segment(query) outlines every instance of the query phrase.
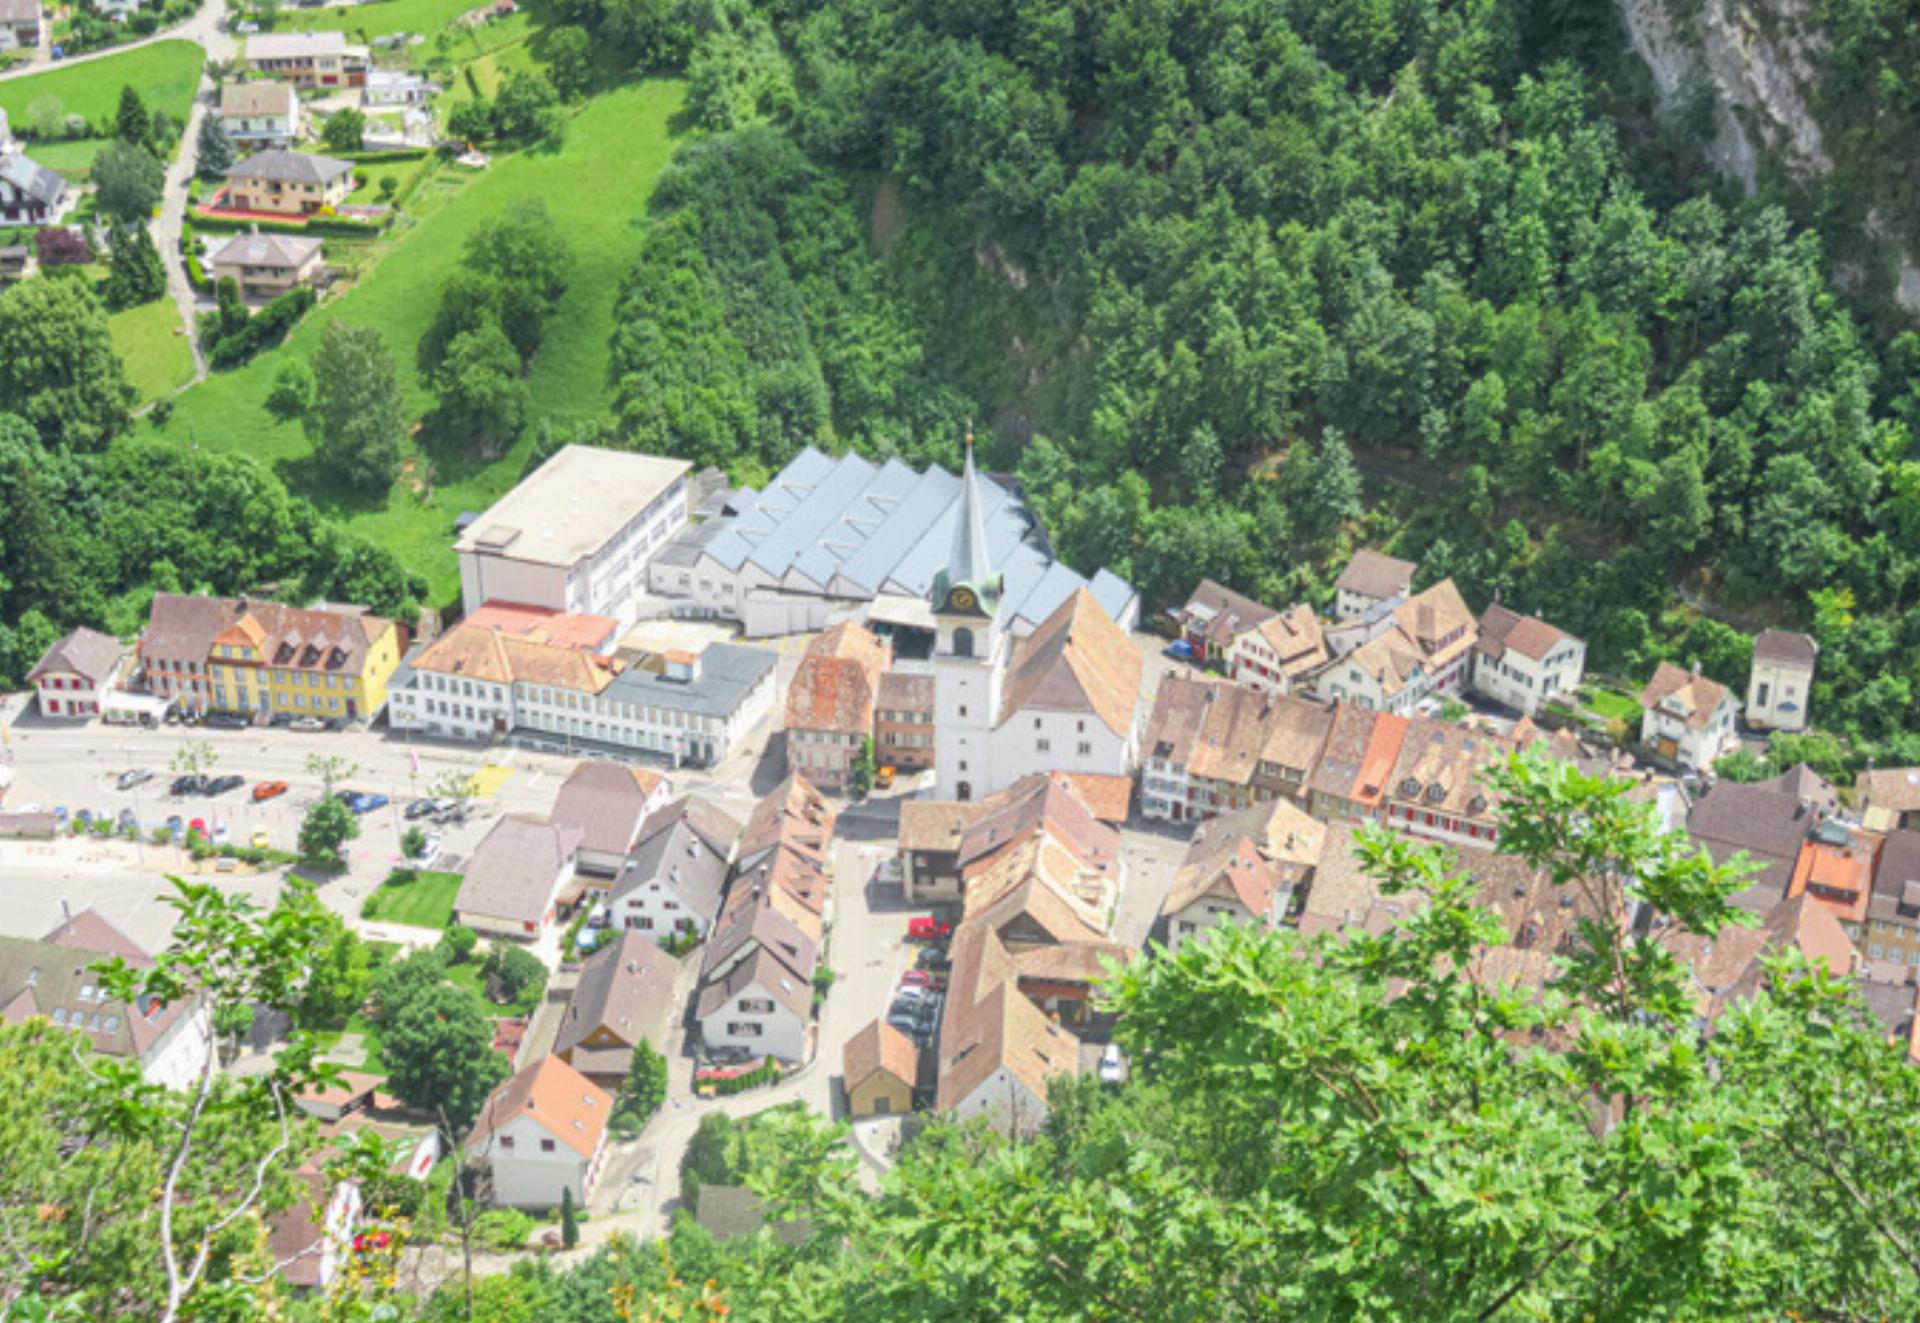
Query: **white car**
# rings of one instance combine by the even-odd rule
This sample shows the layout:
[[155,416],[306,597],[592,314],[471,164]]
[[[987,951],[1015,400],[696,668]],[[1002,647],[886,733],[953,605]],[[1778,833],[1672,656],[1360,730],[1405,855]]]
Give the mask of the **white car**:
[[423,866],[430,864],[438,858],[442,850],[442,841],[440,836],[436,834],[428,834],[420,848],[413,856],[413,861],[417,864]]
[[1122,1050],[1118,1044],[1109,1044],[1102,1053],[1098,1069],[1098,1074],[1101,1081],[1110,1084],[1120,1084],[1126,1079],[1126,1065]]

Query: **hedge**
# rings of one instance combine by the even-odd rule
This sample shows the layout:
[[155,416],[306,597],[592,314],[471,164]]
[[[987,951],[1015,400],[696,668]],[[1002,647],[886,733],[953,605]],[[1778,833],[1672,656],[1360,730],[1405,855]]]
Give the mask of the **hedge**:
[[207,360],[215,368],[231,367],[247,361],[260,352],[278,344],[315,301],[314,291],[302,285],[280,296],[249,318],[245,326],[214,341],[206,350]]
[[340,218],[312,218],[302,222],[284,222],[211,216],[197,213],[193,216],[193,225],[199,231],[243,232],[256,229],[266,232],[361,238],[376,235],[386,227],[388,221],[364,222]]
[[432,149],[423,147],[401,149],[348,152],[336,154],[335,159],[347,160],[356,164],[373,165],[423,159],[430,154]]
[[696,1087],[699,1092],[723,1095],[734,1095],[778,1080],[782,1072],[778,1060],[768,1056],[758,1067],[739,1073],[717,1070],[700,1071],[696,1076]]

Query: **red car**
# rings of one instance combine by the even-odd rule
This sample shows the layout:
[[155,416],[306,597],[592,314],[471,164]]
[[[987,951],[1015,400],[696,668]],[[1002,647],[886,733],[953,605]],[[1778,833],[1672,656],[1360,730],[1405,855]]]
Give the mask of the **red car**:
[[287,793],[288,785],[283,781],[266,781],[256,784],[252,792],[252,797],[255,802],[260,802],[272,799]]
[[952,923],[929,916],[915,916],[908,921],[908,937],[913,940],[930,941],[944,940],[952,934]]
[[931,990],[940,991],[945,989],[946,983],[945,977],[918,969],[905,971],[900,981],[902,986],[922,987]]

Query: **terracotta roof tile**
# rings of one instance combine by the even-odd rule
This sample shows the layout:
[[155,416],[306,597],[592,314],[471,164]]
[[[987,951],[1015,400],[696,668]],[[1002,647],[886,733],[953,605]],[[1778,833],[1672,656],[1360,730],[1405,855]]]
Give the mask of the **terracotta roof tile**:
[[1643,709],[1657,709],[1683,720],[1690,728],[1703,729],[1708,725],[1719,705],[1729,695],[1726,687],[1696,672],[1691,672],[1663,661],[1643,691],[1639,701]]
[[870,1022],[848,1039],[843,1048],[843,1085],[850,1092],[882,1069],[912,1089],[918,1081],[919,1051],[911,1038],[891,1025],[877,1019]]
[[1115,734],[1125,736],[1132,730],[1144,663],[1132,641],[1083,587],[1067,600],[1031,634],[1015,643],[1006,676],[1000,722],[1028,708],[1092,712]]
[[584,1158],[590,1159],[599,1148],[613,1105],[612,1097],[558,1057],[548,1056],[514,1074],[497,1087],[483,1107],[466,1144],[470,1152],[483,1151],[495,1132],[517,1117],[531,1115],[548,1133]]

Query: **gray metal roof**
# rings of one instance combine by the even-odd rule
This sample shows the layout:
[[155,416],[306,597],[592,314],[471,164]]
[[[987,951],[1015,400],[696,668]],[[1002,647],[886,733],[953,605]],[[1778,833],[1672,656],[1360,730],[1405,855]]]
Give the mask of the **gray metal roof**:
[[66,181],[57,172],[34,161],[22,153],[15,151],[0,155],[0,180],[4,180],[24,195],[50,208],[58,205],[66,191]]
[[737,710],[750,690],[776,667],[777,655],[765,649],[715,643],[701,653],[699,678],[687,682],[630,667],[614,679],[601,694],[602,700],[644,705],[710,717],[727,717]]
[[1081,586],[1088,586],[1108,614],[1120,620],[1136,596],[1131,586],[1105,569],[1090,582],[1054,559],[1044,533],[1014,491],[992,479],[977,483],[977,507],[962,529],[963,479],[936,465],[918,473],[896,459],[878,465],[851,452],[836,459],[807,446],[761,491],[742,490],[731,497],[732,514],[686,529],[655,557],[665,565],[692,567],[704,554],[733,572],[750,562],[785,590],[853,598],[890,594],[925,598],[959,546],[970,562],[976,559],[1004,576],[1001,610],[1006,618],[1037,624]]

